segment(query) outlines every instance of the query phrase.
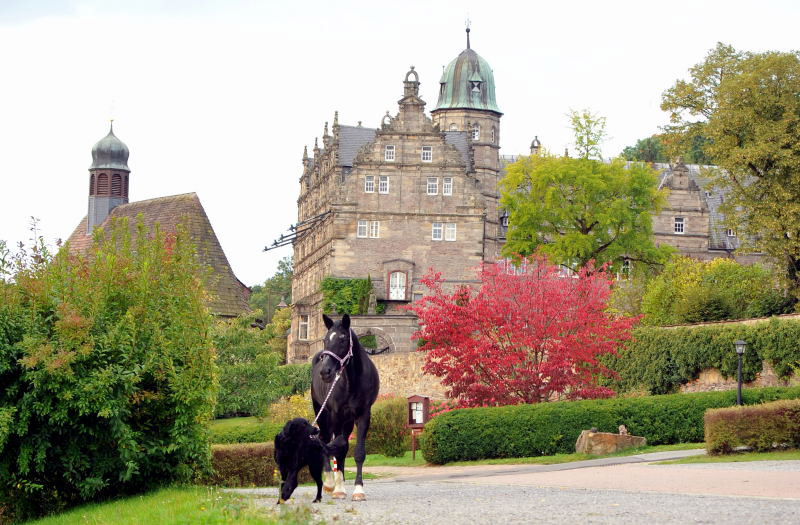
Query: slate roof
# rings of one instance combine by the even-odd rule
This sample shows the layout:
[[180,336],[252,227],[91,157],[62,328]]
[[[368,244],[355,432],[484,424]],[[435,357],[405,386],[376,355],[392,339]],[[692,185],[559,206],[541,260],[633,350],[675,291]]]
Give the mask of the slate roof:
[[[710,181],[709,177],[703,177],[702,168],[713,168],[713,166],[705,166],[694,164],[687,164],[690,181],[694,182],[699,189],[701,198],[705,201],[709,211],[709,249],[735,250],[740,246],[738,237],[727,237],[727,228],[725,224],[725,218],[719,209],[725,198],[724,193],[710,189],[705,188]],[[663,187],[672,175],[672,165],[665,163],[657,163],[653,165],[657,170],[661,170],[659,184],[659,188]]]
[[373,141],[376,135],[377,129],[342,125],[339,126],[338,159],[338,165],[352,167],[354,159],[360,149],[365,145]]
[[461,154],[462,161],[470,168],[469,141],[467,132],[463,131],[445,131],[445,142],[456,147]]
[[[188,193],[178,195],[162,197],[120,205],[112,209],[110,214],[99,226],[107,228],[114,218],[128,218],[131,229],[135,228],[136,218],[141,213],[145,227],[151,229],[158,222],[162,232],[174,232],[181,221],[185,221],[190,238],[196,243],[200,261],[213,269],[213,277],[207,288],[212,297],[208,306],[213,314],[221,316],[236,316],[249,310],[248,301],[250,290],[234,274],[202,205],[196,193]],[[86,253],[92,245],[92,236],[87,234],[87,218],[84,217],[68,239],[69,248],[72,253]]]

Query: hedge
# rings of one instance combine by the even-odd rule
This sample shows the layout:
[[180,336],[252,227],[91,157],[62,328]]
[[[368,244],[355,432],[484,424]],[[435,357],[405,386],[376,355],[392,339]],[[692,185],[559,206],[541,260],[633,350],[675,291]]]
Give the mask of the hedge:
[[210,443],[217,444],[256,443],[273,442],[276,434],[280,432],[286,422],[272,423],[260,420],[254,417],[247,417],[245,418],[239,418],[221,419],[213,421],[209,427],[210,433]]
[[652,394],[666,394],[676,392],[681,385],[697,378],[702,370],[715,367],[726,377],[735,377],[737,370],[737,359],[733,344],[739,338],[749,343],[743,359],[743,381],[752,381],[761,370],[763,361],[768,361],[780,378],[789,377],[800,364],[800,321],[773,318],[768,321],[752,325],[732,324],[669,328],[641,327],[634,330],[633,337],[616,356],[605,355],[602,362],[619,373],[619,380],[606,381],[606,385],[620,392],[644,390]]
[[724,454],[732,452],[738,447],[744,447],[757,451],[768,451],[778,447],[800,447],[800,400],[782,400],[761,405],[716,409],[707,411],[704,418],[706,447],[709,454]]
[[[277,465],[274,460],[274,443],[255,443],[212,446],[212,466],[215,473],[204,481],[208,484],[227,487],[270,486],[278,485],[280,481],[280,475],[276,473]],[[304,483],[313,481],[307,468],[302,468],[299,475],[299,482]]]
[[[706,409],[732,406],[736,402],[736,391],[679,394],[633,398],[623,398],[478,408],[454,410],[437,416],[426,424],[421,445],[427,462],[440,464],[457,461],[510,457],[527,457],[574,452],[577,438],[582,430],[595,427],[602,432],[617,432],[619,424],[625,424],[631,434],[646,437],[650,445],[704,441],[703,417]],[[743,403],[754,404],[781,399],[800,398],[800,387],[751,389],[743,391]]]

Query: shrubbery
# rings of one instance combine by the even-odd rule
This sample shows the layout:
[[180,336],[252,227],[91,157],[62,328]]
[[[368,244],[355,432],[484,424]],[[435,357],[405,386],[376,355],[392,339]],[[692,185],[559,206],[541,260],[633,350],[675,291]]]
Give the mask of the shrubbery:
[[[225,445],[213,445],[212,453],[213,474],[205,479],[206,483],[214,485],[228,487],[272,486],[280,484],[280,474],[276,473],[277,465],[274,459],[274,434],[268,443],[260,443]],[[298,476],[299,483],[305,483],[313,481],[307,468],[302,468]]]
[[603,357],[605,364],[618,373],[620,377],[606,384],[621,392],[643,390],[653,394],[663,394],[675,392],[683,384],[697,378],[701,371],[708,368],[717,368],[725,377],[735,377],[737,369],[737,357],[732,343],[740,338],[749,344],[743,360],[743,381],[751,381],[761,369],[764,359],[771,363],[776,373],[781,377],[787,377],[800,366],[800,321],[775,319],[751,325],[731,324],[668,328],[640,327],[634,330],[633,337],[617,354]]
[[346,279],[330,277],[325,277],[321,282],[320,286],[323,294],[322,308],[324,313],[331,314],[335,305],[336,311],[340,314],[347,313],[351,315],[367,314],[369,302],[369,295],[372,290],[371,279]]
[[[582,430],[595,427],[602,432],[616,432],[620,424],[625,424],[631,434],[646,437],[650,445],[703,441],[704,436],[703,419],[706,409],[732,406],[736,403],[734,391],[632,398],[621,398],[464,409],[455,410],[439,415],[426,424],[422,439],[423,455],[428,462],[440,464],[455,461],[505,457],[525,457],[574,452],[577,438]],[[743,397],[744,404],[753,404],[781,399],[800,398],[800,387],[744,390]]]
[[216,390],[214,355],[210,338],[211,318],[205,306],[204,269],[198,265],[191,242],[182,227],[174,237],[147,231],[140,223],[132,236],[127,222],[116,222],[110,232],[95,231],[94,247],[87,256],[76,256],[63,249],[51,260],[45,250],[36,248],[31,258],[19,256],[12,282],[0,281],[0,502],[19,519],[52,512],[88,500],[142,490],[171,481],[188,481],[210,469],[207,423],[212,414]]
[[243,417],[241,418],[219,419],[212,422],[210,426],[210,443],[215,444],[258,443],[272,442],[276,434],[281,430],[286,422],[274,423],[253,417]]
[[709,261],[700,261],[685,257],[676,257],[666,265],[662,273],[647,284],[641,307],[645,315],[644,324],[657,325],[685,324],[730,319],[740,319],[789,313],[793,310],[795,299],[788,295],[778,286],[776,277],[766,268],[756,265],[743,265],[729,259],[720,258]]
[[367,438],[367,445],[370,453],[378,453],[392,457],[398,457],[403,455],[405,451],[410,449],[410,431],[407,426],[408,408],[407,399],[400,397],[391,397],[379,400],[372,406],[370,427]]
[[727,454],[741,446],[757,451],[768,451],[778,447],[789,447],[800,448],[800,399],[778,401],[761,405],[726,408],[708,410],[705,415],[705,433],[706,447],[709,454]]
[[310,396],[310,390],[304,394],[297,394],[280,399],[272,403],[269,407],[268,412],[268,416],[271,423],[283,425],[292,419],[300,417],[312,422],[315,416]]

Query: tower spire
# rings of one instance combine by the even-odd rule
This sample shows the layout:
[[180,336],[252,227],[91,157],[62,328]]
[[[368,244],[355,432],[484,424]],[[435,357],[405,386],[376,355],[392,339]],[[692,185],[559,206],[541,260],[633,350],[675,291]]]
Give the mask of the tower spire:
[[467,49],[470,49],[470,29],[471,21],[468,17],[466,20],[466,29],[467,45]]

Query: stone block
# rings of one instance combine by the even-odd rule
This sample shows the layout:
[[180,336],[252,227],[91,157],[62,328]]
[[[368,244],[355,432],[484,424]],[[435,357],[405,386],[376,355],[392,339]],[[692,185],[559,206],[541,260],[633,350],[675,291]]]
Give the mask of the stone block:
[[576,442],[576,453],[582,453],[594,455],[606,455],[630,448],[645,446],[647,442],[646,438],[637,436],[616,434],[601,432],[595,432],[591,430],[583,430]]

